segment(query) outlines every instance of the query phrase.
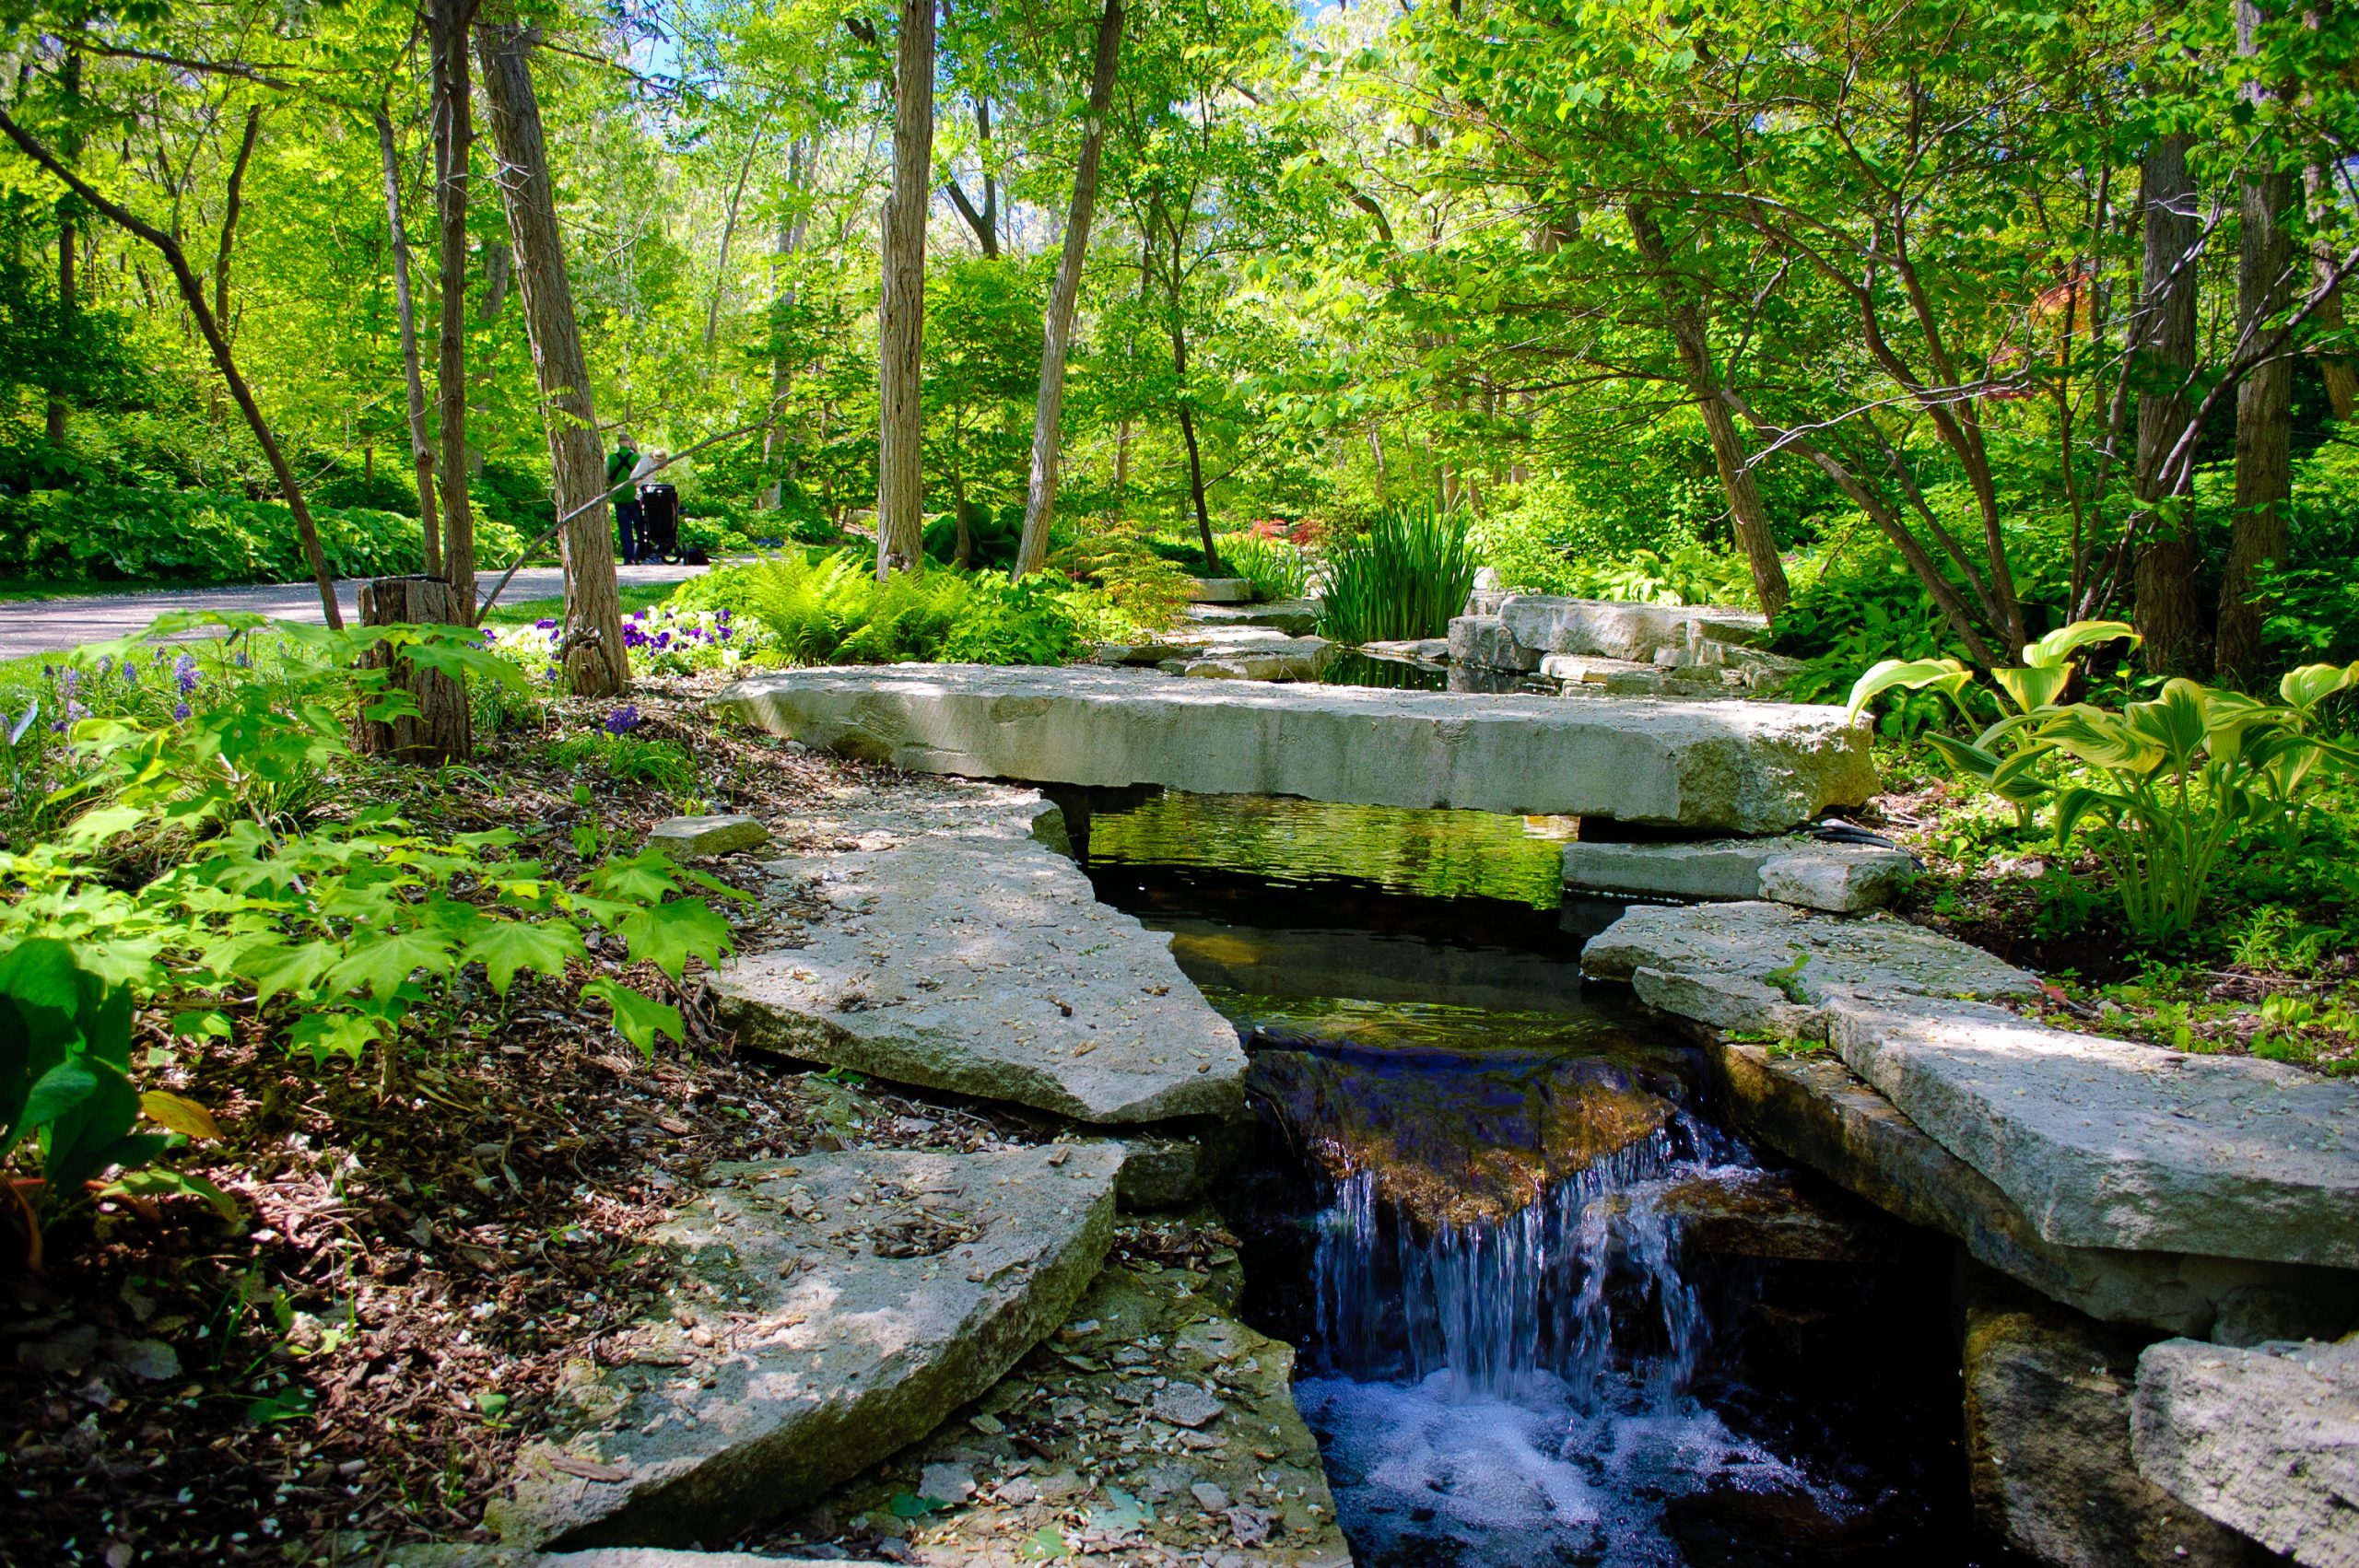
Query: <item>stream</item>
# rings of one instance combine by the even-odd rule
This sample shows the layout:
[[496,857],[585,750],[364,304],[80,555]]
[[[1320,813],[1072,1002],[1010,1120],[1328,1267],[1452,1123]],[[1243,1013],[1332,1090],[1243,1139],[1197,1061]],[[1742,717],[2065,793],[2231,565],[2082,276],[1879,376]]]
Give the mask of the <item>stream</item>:
[[1179,964],[1248,1040],[1254,1152],[1214,1194],[1246,1258],[1248,1319],[1298,1347],[1296,1401],[1320,1441],[1344,1526],[1361,1568],[1510,1568],[1850,1562],[2002,1565],[2018,1561],[1973,1537],[1966,1505],[1948,1248],[1759,1155],[1714,1120],[1696,1050],[1614,996],[1581,989],[1577,938],[1558,924],[1556,862],[1571,822],[1136,790],[1087,801],[1086,860],[1100,898],[1171,934]]

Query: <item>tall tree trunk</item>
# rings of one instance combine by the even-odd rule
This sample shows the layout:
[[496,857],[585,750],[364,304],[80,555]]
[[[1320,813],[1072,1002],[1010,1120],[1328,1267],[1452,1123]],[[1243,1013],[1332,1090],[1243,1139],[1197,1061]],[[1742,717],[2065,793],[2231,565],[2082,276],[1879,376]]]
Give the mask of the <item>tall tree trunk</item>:
[[880,406],[877,577],[883,582],[897,569],[922,569],[922,451],[921,386],[926,220],[931,183],[935,23],[934,0],[900,0],[895,65],[894,183],[885,212],[879,320]]
[[[2279,357],[2254,367],[2237,388],[2234,504],[2231,540],[2219,607],[2217,664],[2222,673],[2248,684],[2261,673],[2261,630],[2267,603],[2257,589],[2261,570],[2284,558],[2289,544],[2287,509],[2291,496],[2290,417],[2293,368],[2290,358]],[[2264,340],[2270,322],[2292,303],[2294,253],[2286,219],[2296,197],[2294,177],[2289,172],[2268,170],[2248,175],[2242,184],[2237,315],[2239,350]],[[2238,54],[2258,54],[2265,16],[2254,0],[2236,0]],[[2242,89],[2248,101],[2272,96],[2256,81]]]
[[0,111],[0,132],[66,185],[73,193],[119,227],[155,248],[170,265],[186,309],[273,471],[295,521],[299,540],[321,598],[326,626],[341,630],[343,618],[304,493],[235,361],[233,351],[208,306],[204,287],[176,240],[97,192],[60,160],[56,154]]
[[476,603],[474,525],[468,487],[465,281],[473,135],[468,35],[475,11],[474,0],[428,0],[433,84],[433,131],[436,153],[440,310],[437,352],[438,474],[441,499],[444,575],[453,590],[450,602],[472,619]]
[[578,696],[610,696],[628,689],[629,673],[622,635],[611,525],[604,499],[604,461],[561,242],[542,121],[530,70],[530,53],[538,41],[538,29],[517,23],[479,24],[476,40],[516,270],[542,400],[558,517],[567,520],[558,536],[564,567],[566,667],[571,692]]
[[1046,321],[1025,520],[1014,575],[1020,578],[1039,569],[1045,559],[1054,512],[1061,453],[1061,413],[1066,369],[1095,204],[1124,16],[1121,0],[1107,0],[1097,30],[1084,142],[1079,155],[1067,228]]
[[[2314,242],[2311,265],[2313,287],[2325,289],[2313,314],[2319,331],[2340,338],[2347,320],[2340,281],[2335,277],[2337,262],[2330,223],[2321,223],[2322,236]],[[2319,360],[2332,415],[2337,422],[2349,422],[2359,414],[2359,357],[2346,351],[2324,354]],[[2305,170],[2306,193],[2311,213],[2322,217],[2330,212],[2335,195],[2329,170],[2314,163]]]
[[434,493],[435,465],[421,367],[411,273],[411,255],[401,201],[400,162],[393,129],[387,111],[381,105],[374,116],[381,154],[405,383],[412,460],[417,486],[423,542],[423,573],[430,579],[442,577],[440,519]]
[[976,235],[984,258],[996,260],[999,256],[997,184],[992,170],[992,136],[989,99],[980,97],[975,99],[975,117],[977,124],[984,200],[980,212],[970,202],[956,177],[945,182],[945,190],[953,205]]
[[724,224],[719,244],[715,275],[701,346],[709,362],[717,340],[718,321],[727,287],[729,260],[743,197],[752,164],[760,145],[761,135],[759,130],[750,140],[727,202]]
[[[61,325],[70,331],[75,323],[77,302],[77,268],[80,236],[76,197],[69,195],[61,199],[56,207],[58,228],[57,272]],[[69,43],[59,78],[66,105],[59,150],[67,167],[78,167],[83,138],[80,117],[82,92],[82,54]],[[45,435],[52,446],[65,443],[67,405],[64,398],[53,392],[45,401]]]
[[257,140],[264,110],[257,104],[246,111],[241,145],[227,181],[224,213],[214,270],[214,314],[224,333],[234,341],[234,322],[229,308],[229,285],[235,237],[243,205],[243,183]]
[[1187,384],[1186,340],[1175,297],[1170,332],[1176,375],[1179,386],[1178,411],[1188,462],[1191,497],[1209,575],[1217,576],[1223,568],[1216,553],[1210,525],[1199,440],[1192,414],[1191,399]]
[[1733,520],[1733,532],[1746,556],[1760,606],[1772,619],[1783,614],[1790,601],[1790,589],[1743,439],[1722,395],[1722,385],[1711,360],[1708,333],[1703,318],[1673,274],[1671,256],[1653,215],[1643,203],[1631,202],[1627,213],[1631,231],[1667,311],[1669,329],[1683,365],[1689,392],[1705,423],[1715,462]]
[[2198,267],[2192,253],[2201,238],[2187,157],[2190,137],[2176,135],[2156,137],[2145,151],[2140,172],[2144,239],[2137,362],[2147,386],[2139,398],[2135,477],[2137,508],[2128,526],[2152,531],[2136,557],[2133,621],[2142,637],[2142,659],[2152,673],[2180,673],[2201,667],[2203,633],[2197,579],[2201,554],[2193,533],[2191,465],[2182,465],[2176,481],[2162,474],[2165,459],[2186,427],[2191,410],[2185,392],[2197,351]]
[[[774,251],[774,271],[779,276],[772,303],[769,423],[763,435],[763,473],[769,476],[762,496],[761,506],[771,510],[781,507],[787,438],[778,420],[792,388],[796,367],[787,329],[787,315],[798,299],[798,290],[783,267],[801,249],[809,224],[809,205],[801,204],[791,215],[780,217]],[[806,142],[799,137],[789,146],[788,187],[799,193],[804,181]]]

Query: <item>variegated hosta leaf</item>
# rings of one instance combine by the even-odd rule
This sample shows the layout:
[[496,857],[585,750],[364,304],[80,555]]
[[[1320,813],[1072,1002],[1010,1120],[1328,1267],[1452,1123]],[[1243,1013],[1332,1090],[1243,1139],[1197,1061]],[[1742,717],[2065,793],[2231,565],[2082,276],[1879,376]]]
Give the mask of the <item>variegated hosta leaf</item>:
[[2117,621],[2085,621],[2072,623],[2049,633],[2025,647],[2024,664],[2036,669],[2060,666],[2078,649],[2096,644],[2125,638],[2134,647],[2142,639],[2129,624]]

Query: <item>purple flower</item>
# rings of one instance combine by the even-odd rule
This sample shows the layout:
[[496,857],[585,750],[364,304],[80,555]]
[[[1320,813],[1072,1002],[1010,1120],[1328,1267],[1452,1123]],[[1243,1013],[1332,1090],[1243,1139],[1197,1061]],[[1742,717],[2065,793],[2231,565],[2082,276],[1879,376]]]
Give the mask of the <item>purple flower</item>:
[[604,726],[605,732],[619,736],[636,728],[642,721],[640,712],[635,705],[626,704],[611,712]]
[[196,661],[192,654],[183,653],[175,661],[174,673],[181,694],[184,696],[194,694],[199,681],[199,673]]
[[559,624],[555,618],[540,618],[535,621],[534,625],[536,628],[546,630],[557,627]]
[[101,683],[112,673],[113,661],[111,656],[101,656],[98,663],[97,672],[98,678]]
[[177,704],[173,709],[172,716],[175,721],[185,721],[190,718],[192,709],[187,702],[183,701]]
[[78,689],[79,682],[79,670],[69,666],[64,673],[62,684],[62,691],[69,700]]
[[252,661],[250,653],[242,650],[236,655],[234,661],[237,667],[242,669],[251,668]]

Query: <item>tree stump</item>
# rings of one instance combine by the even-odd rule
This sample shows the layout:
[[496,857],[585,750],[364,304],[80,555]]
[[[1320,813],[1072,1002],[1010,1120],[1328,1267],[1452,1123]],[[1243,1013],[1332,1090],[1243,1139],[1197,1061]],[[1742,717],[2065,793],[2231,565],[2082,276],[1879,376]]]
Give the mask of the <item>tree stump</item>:
[[[392,669],[392,685],[410,693],[420,712],[387,721],[358,720],[356,744],[364,754],[391,756],[405,762],[432,766],[466,758],[472,750],[471,715],[466,689],[461,681],[414,665],[382,644],[370,648],[360,660],[363,668]],[[359,590],[359,611],[362,626],[457,623],[462,619],[451,612],[454,602],[450,585],[436,578],[398,577],[371,580]]]

